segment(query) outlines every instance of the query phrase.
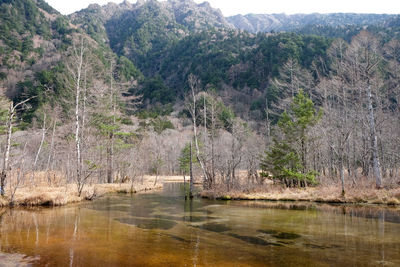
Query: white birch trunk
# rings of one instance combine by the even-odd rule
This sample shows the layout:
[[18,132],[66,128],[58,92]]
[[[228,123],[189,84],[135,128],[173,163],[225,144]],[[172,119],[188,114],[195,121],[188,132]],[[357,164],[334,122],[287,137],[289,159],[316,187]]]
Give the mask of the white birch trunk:
[[197,130],[196,110],[196,98],[194,88],[194,86],[191,86],[192,95],[193,103],[192,111],[193,123],[193,129],[195,142],[196,152],[196,157],[200,165],[203,172],[204,177],[203,180],[203,187],[207,182],[208,180],[207,175],[204,164],[200,157],[200,151],[198,143]]
[[0,186],[1,196],[5,196],[5,188],[6,184],[7,174],[9,167],[9,159],[11,144],[12,126],[12,122],[14,114],[14,109],[13,102],[10,103],[8,122],[7,120],[7,133],[6,146],[4,154],[3,163],[3,167],[1,175],[1,181]]

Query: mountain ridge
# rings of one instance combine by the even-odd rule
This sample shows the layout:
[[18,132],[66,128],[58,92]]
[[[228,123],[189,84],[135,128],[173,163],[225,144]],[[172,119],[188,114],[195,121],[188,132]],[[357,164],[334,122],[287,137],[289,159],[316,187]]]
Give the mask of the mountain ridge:
[[[55,65],[72,41],[67,39],[67,32],[72,30],[86,33],[100,45],[102,51],[96,51],[107,59],[111,53],[130,70],[128,80],[132,78],[139,80],[134,88],[130,88],[131,92],[143,95],[146,108],[173,104],[182,100],[188,89],[187,78],[191,73],[199,77],[205,87],[224,91],[228,103],[235,103],[238,113],[253,118],[262,119],[265,104],[262,99],[266,96],[275,101],[281,93],[274,86],[273,80],[280,76],[282,67],[290,60],[301,69],[307,72],[311,83],[320,74],[315,73],[313,65],[325,60],[327,49],[334,38],[339,37],[348,41],[362,30],[366,24],[378,25],[374,33],[378,33],[387,40],[398,32],[399,22],[397,15],[355,14],[301,14],[293,15],[277,14],[273,16],[265,15],[253,15],[254,21],[246,23],[254,30],[237,29],[222,14],[220,10],[214,8],[207,2],[198,4],[193,1],[170,0],[162,2],[154,0],[142,1],[133,4],[126,0],[122,4],[110,3],[103,5],[93,4],[67,17],[48,7],[40,0],[18,0],[18,2],[41,6],[52,13],[57,12],[58,19],[52,22],[44,23],[49,41],[59,45],[60,49],[53,49],[56,57],[51,67]],[[48,50],[41,51],[31,44],[22,30],[15,44],[9,45],[26,59],[24,64],[34,64],[42,58],[50,58]],[[34,75],[19,75],[11,86],[5,86],[15,92],[12,96],[32,90],[42,90],[35,84],[24,87],[25,77],[36,79]],[[3,64],[0,68],[1,75],[5,77],[16,70]],[[35,31],[41,30],[38,23],[28,21],[27,25]],[[264,16],[266,24],[259,20],[258,16]],[[386,31],[380,25],[393,27]],[[277,29],[277,33],[271,33],[272,29]],[[8,11],[11,5],[4,5]],[[6,63],[11,61],[0,57]],[[15,6],[16,11],[23,9]],[[20,12],[22,18],[26,12]],[[27,44],[29,49],[23,49]],[[7,79],[3,78],[6,85]]]
[[381,25],[388,21],[397,17],[399,15],[381,14],[339,13],[333,13],[323,14],[319,13],[303,14],[297,14],[287,15],[282,13],[280,14],[251,14],[243,15],[239,14],[234,16],[227,17],[227,21],[234,25],[238,29],[245,30],[252,33],[276,31],[292,31],[302,27],[311,25],[330,26],[340,26],[353,25],[358,26]]
[[[278,31],[292,31],[308,25],[331,26],[356,25],[356,26],[379,25],[383,25],[387,22],[399,16],[398,14],[365,13],[345,12],[319,13],[318,12],[289,14],[283,13],[260,13],[238,14],[231,16],[224,16],[220,9],[212,7],[210,3],[206,1],[198,4],[192,0],[169,0],[165,1],[149,0],[140,0],[133,4],[126,0],[119,4],[111,2],[102,6],[98,4],[91,4],[86,8],[68,15],[71,19],[81,13],[91,9],[101,9],[106,20],[115,15],[116,10],[132,11],[150,3],[156,4],[163,8],[173,15],[176,22],[186,27],[190,30],[202,30],[208,26],[220,28],[227,28],[247,31],[251,33]],[[110,11],[114,14],[109,15]]]

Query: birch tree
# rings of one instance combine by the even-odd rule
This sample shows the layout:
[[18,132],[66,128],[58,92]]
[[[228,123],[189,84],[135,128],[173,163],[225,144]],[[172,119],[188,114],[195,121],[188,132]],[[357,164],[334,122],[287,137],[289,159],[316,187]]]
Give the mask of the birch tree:
[[6,182],[10,168],[10,159],[11,141],[12,137],[13,121],[16,114],[17,109],[21,107],[32,99],[36,97],[37,96],[35,96],[14,104],[12,100],[9,105],[8,117],[6,125],[6,142],[4,150],[3,165],[2,172],[1,170],[0,177],[0,192],[1,196],[4,196],[6,191],[5,192]]
[[[83,174],[82,142],[84,130],[81,125],[85,122],[83,111],[82,102],[86,100],[86,96],[82,96],[84,91],[86,92],[86,80],[87,70],[89,66],[88,57],[88,42],[84,37],[80,37],[78,42],[74,42],[72,49],[70,52],[69,59],[67,66],[71,82],[71,86],[74,93],[75,105],[74,113],[75,125],[75,132],[74,136],[75,144],[76,170],[75,180],[77,185],[78,195],[80,196],[88,178],[91,173],[87,174]],[[83,106],[86,106],[85,102]]]
[[208,182],[208,176],[206,170],[204,159],[201,156],[200,148],[199,146],[197,122],[197,114],[196,107],[197,103],[196,94],[199,89],[200,83],[200,82],[196,76],[192,74],[190,74],[188,80],[191,95],[191,99],[188,101],[189,109],[192,119],[193,131],[194,139],[196,154],[196,158],[199,163],[203,173],[203,185],[205,186]]

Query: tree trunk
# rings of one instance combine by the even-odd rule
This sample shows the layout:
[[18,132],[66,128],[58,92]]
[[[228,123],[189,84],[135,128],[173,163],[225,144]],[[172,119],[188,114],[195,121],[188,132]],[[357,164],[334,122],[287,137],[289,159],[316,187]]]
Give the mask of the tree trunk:
[[155,179],[154,186],[156,186],[158,180],[159,170],[158,165],[156,168],[156,175]]
[[192,198],[193,198],[193,176],[192,159],[192,140],[190,143],[190,188],[189,197]]
[[52,158],[54,147],[54,140],[56,125],[56,119],[54,119],[54,121],[52,133],[50,149],[47,161],[46,170],[46,174],[49,185],[51,185],[51,179],[49,178],[49,174],[48,172],[50,167],[50,163]]
[[8,122],[7,120],[7,138],[3,161],[3,168],[0,177],[0,186],[1,196],[5,196],[5,188],[6,184],[7,174],[9,167],[9,159],[11,144],[12,126],[12,122],[14,114],[14,109],[13,102],[10,103]]
[[79,197],[81,193],[82,173],[82,169],[81,146],[80,123],[80,100],[81,88],[80,86],[83,63],[84,49],[83,38],[81,41],[77,64],[76,68],[75,93],[75,135],[76,157],[76,178]]
[[17,107],[22,105],[34,98],[37,96],[34,96],[20,102],[15,105],[12,101],[10,104],[9,111],[7,123],[7,127],[6,146],[4,152],[3,164],[3,168],[1,173],[0,176],[0,192],[1,196],[5,196],[5,188],[6,184],[7,174],[9,170],[9,160],[11,145],[12,130],[13,124],[12,124],[15,113],[15,111]]
[[345,194],[344,183],[344,174],[343,153],[344,152],[340,151],[339,160],[340,176],[342,192],[342,196],[346,195]]
[[211,132],[210,136],[211,154],[211,174],[209,178],[210,179],[209,184],[210,189],[213,188],[215,181],[215,150],[214,137],[216,128],[215,123],[215,103],[213,99],[212,98],[211,107]]
[[[107,149],[107,183],[113,183],[113,146],[111,143],[110,145]],[[110,137],[110,144],[112,141],[112,137]]]
[[195,86],[196,88],[198,82],[194,76],[190,75],[189,79],[189,83],[191,88],[192,97],[192,101],[193,101],[191,113],[193,122],[193,129],[195,142],[196,152],[196,157],[201,167],[204,176],[203,181],[203,187],[208,181],[207,173],[205,169],[205,165],[200,157],[200,151],[198,143],[197,130],[196,108],[196,103]]
[[114,129],[116,122],[116,111],[115,96],[113,88],[113,65],[111,60],[110,71],[110,103],[112,110],[113,119],[113,123],[111,131],[109,138],[109,146],[107,149],[107,183],[113,183],[114,159]]
[[44,113],[43,121],[42,132],[42,136],[40,144],[36,154],[33,166],[31,178],[31,185],[34,185],[35,183],[35,174],[38,158],[39,160],[40,153],[44,142],[46,131],[46,113]]
[[369,84],[367,88],[368,108],[369,124],[371,139],[371,150],[373,165],[373,170],[376,181],[376,186],[378,189],[382,187],[382,179],[380,167],[380,163],[378,153],[378,144],[375,125],[374,111],[373,109],[372,96],[371,87]]

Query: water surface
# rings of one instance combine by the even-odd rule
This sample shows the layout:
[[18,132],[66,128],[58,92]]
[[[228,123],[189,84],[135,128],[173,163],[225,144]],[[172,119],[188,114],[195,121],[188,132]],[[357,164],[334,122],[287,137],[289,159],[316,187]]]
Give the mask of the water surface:
[[369,206],[339,206],[293,203],[278,203],[258,201],[213,201],[201,199],[186,202],[182,196],[183,184],[165,184],[163,191],[137,195],[117,195],[105,197],[92,202],[57,208],[16,209],[0,211],[0,266],[216,266],[400,266],[400,210]]

